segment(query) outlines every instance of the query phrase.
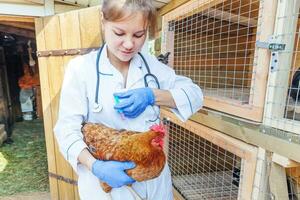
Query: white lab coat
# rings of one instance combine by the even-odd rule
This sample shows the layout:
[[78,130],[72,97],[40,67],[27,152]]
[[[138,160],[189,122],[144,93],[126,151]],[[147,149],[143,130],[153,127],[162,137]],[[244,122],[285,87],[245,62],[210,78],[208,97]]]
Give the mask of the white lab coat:
[[[59,117],[54,130],[59,146],[61,152],[64,157],[72,166],[77,173],[79,178],[78,183],[79,192],[81,200],[107,200],[107,195],[102,190],[99,185],[99,181],[86,167],[79,163],[77,159],[80,152],[87,147],[82,138],[81,127],[81,123],[85,121],[97,123],[101,123],[107,126],[118,129],[125,129],[137,131],[146,131],[154,123],[147,120],[155,119],[158,113],[150,106],[139,116],[134,119],[128,119],[122,120],[120,115],[113,107],[115,103],[113,97],[113,93],[131,89],[144,87],[144,76],[147,72],[145,65],[139,55],[135,55],[130,63],[127,79],[126,88],[124,88],[124,79],[120,72],[111,65],[107,57],[107,48],[105,45],[100,57],[99,68],[100,72],[99,101],[103,108],[101,112],[93,112],[95,100],[95,94],[97,78],[96,73],[96,62],[97,52],[92,52],[88,54],[74,58],[70,61],[66,70],[60,98]],[[151,73],[158,77],[161,89],[170,90],[178,109],[173,109],[173,111],[181,120],[185,121],[202,106],[203,96],[200,88],[196,85],[188,78],[176,75],[173,69],[159,62],[154,56],[143,54],[150,68]],[[133,184],[133,187],[139,195],[145,198],[147,194],[148,200],[173,200],[170,171],[167,165],[159,177],[155,179],[143,182],[137,182]],[[134,200],[131,194],[125,187],[113,189],[111,193],[113,200]],[[149,87],[157,88],[155,82],[149,80]]]

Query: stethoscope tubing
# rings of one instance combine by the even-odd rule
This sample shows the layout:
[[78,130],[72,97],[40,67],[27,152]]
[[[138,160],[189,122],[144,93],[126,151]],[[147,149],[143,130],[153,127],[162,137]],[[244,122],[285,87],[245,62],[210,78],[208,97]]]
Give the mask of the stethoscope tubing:
[[[95,101],[96,105],[99,105],[99,96],[100,78],[100,66],[99,66],[101,54],[104,47],[104,45],[102,45],[99,50],[97,54],[96,61],[96,69],[97,79],[95,95]],[[147,80],[149,78],[155,79],[154,80],[156,84],[158,89],[160,89],[160,85],[158,80],[156,76],[155,75],[151,73],[150,68],[146,60],[143,55],[139,52],[138,53],[141,57],[145,65],[147,72],[144,76],[144,83],[145,87],[149,87]]]

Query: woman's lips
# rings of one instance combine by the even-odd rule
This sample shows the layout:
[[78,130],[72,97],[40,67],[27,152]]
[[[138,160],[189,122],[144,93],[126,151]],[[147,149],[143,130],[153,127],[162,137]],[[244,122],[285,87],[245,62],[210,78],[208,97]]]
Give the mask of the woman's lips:
[[131,52],[125,51],[121,51],[123,54],[128,55],[132,54],[134,52],[130,51]]

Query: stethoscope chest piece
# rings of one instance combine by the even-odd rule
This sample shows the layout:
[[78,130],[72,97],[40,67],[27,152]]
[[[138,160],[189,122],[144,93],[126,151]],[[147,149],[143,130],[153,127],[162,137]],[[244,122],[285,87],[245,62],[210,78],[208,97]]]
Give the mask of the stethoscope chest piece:
[[102,104],[96,103],[94,103],[93,113],[94,112],[101,112],[103,108]]

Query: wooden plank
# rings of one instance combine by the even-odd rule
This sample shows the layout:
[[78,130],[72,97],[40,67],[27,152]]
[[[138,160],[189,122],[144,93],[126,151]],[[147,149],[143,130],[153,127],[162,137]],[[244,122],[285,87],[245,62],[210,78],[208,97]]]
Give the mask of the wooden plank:
[[287,182],[285,169],[281,166],[273,162],[271,164],[271,170],[269,179],[270,185],[270,191],[274,197],[276,199],[285,200],[289,200],[288,190],[287,186]]
[[0,3],[0,14],[3,15],[12,15],[31,16],[44,16],[45,14],[44,6],[43,5],[35,4],[22,4],[4,3]]
[[231,13],[221,10],[214,9],[210,9],[206,12],[204,12],[204,15],[211,17],[215,19],[218,19],[231,22],[231,23],[235,23],[246,26],[256,26],[257,24],[257,20],[255,20],[255,19],[242,16],[237,15],[233,13]]
[[243,174],[241,177],[240,181],[239,194],[239,198],[237,198],[241,200],[244,199],[250,199],[252,195],[254,181],[256,168],[256,160],[257,162],[256,156],[257,152],[253,152],[253,153],[247,155],[247,159],[244,159],[243,158],[241,167],[242,165]]
[[56,3],[65,4],[65,5],[69,5],[77,7],[77,9],[81,7],[82,8],[87,7],[89,3],[88,0],[82,1],[78,0],[76,1],[60,0],[55,0]]
[[[284,114],[287,96],[289,84],[290,71],[292,68],[293,48],[294,50],[295,35],[298,19],[297,14],[299,11],[299,6],[300,2],[296,0],[284,0],[278,2],[277,13],[277,19],[274,34],[282,43],[286,44],[286,48],[288,51],[279,54],[279,61],[278,65],[279,69],[269,74],[269,80],[268,85],[271,85],[272,87],[268,87],[268,94],[266,98],[266,102],[272,102],[270,103],[266,103],[264,122],[266,125],[273,126],[285,121]],[[300,123],[295,122],[296,126],[299,127]],[[280,82],[280,87],[273,87],[274,86],[279,84]],[[299,134],[299,129],[294,132]]]
[[80,9],[82,8],[77,6],[65,4],[59,3],[55,3],[54,6],[54,10],[55,14],[58,14],[67,12]]
[[297,162],[300,162],[300,156],[299,151],[300,145],[295,143],[291,142],[263,133],[264,128],[262,130],[259,123],[254,123],[251,121],[240,118],[235,118],[231,116],[227,116],[221,113],[211,112],[206,111],[206,114],[202,109],[202,113],[199,112],[193,115],[190,119],[191,120],[209,127],[246,142],[247,143],[255,145],[265,149],[269,151],[274,152],[294,160]]
[[81,42],[81,47],[84,48],[95,47],[99,47],[103,42],[102,32],[101,27],[102,27],[101,23],[100,12],[100,7],[96,6],[97,7],[94,7],[82,10],[79,13],[80,28]]
[[61,48],[64,49],[71,49],[80,48],[81,46],[80,36],[79,21],[78,11],[71,11],[73,12],[69,12],[62,14],[59,15],[60,27],[62,45]]
[[34,3],[43,5],[45,3],[44,0],[25,0],[25,1]]
[[[172,11],[172,12],[165,14],[167,22],[175,19],[177,20],[186,18],[187,17],[193,15],[191,14],[199,13],[208,9],[209,8],[213,7],[226,1],[227,0],[191,0],[187,2],[183,6],[186,8],[182,10],[182,6],[179,7],[173,10]],[[185,9],[187,8],[189,8],[189,9]]]
[[45,1],[44,10],[44,16],[47,16],[54,15],[55,11],[54,13],[54,0],[47,0]]
[[[42,99],[43,115],[43,119],[45,136],[47,153],[48,167],[49,172],[56,174],[57,172],[56,165],[55,148],[53,131],[52,118],[51,103],[51,99],[49,91],[49,84],[48,73],[47,58],[43,57],[38,58],[39,62],[39,71],[41,90]],[[45,42],[44,23],[43,19],[37,18],[35,21],[36,32],[37,50],[46,50]],[[50,194],[51,192],[51,199],[58,200],[59,198],[58,184],[57,179],[49,178]]]
[[297,162],[285,157],[278,154],[274,153],[272,157],[272,161],[281,166],[282,167],[287,168],[300,167],[300,163]]
[[174,200],[185,200],[174,187],[173,190]]
[[42,5],[44,4],[44,0],[0,0],[0,3],[4,2],[5,3],[11,3],[26,4],[38,4]]
[[[59,15],[60,23],[60,28],[62,43],[62,49],[67,49],[80,48],[82,47],[81,42],[80,23],[79,16],[79,12],[77,11],[74,11]],[[68,63],[73,57],[69,56],[64,56],[63,61],[64,70]],[[77,186],[72,186],[73,188],[73,198],[71,199],[79,199],[78,193]],[[77,180],[77,177],[74,171],[70,169],[69,173],[68,171],[68,176],[69,176],[73,179]],[[60,74],[59,76],[62,82],[63,78],[63,74]],[[72,198],[69,195],[68,198]]]
[[160,9],[159,8],[158,14],[162,16],[178,7],[185,3],[189,1],[190,0],[171,0],[168,4],[164,6]]
[[258,107],[254,105],[244,104],[243,104],[239,101],[234,100],[230,99],[226,100],[214,97],[211,97],[208,96],[204,97],[204,106],[207,107],[222,111],[226,113],[231,113],[239,117],[248,119],[256,122],[260,122],[261,121],[262,113],[261,107]]
[[3,22],[3,21],[6,22],[21,22],[34,23],[35,19],[34,17],[18,16],[2,15],[0,15],[0,21]]
[[269,184],[268,180],[270,168],[268,164],[269,163],[271,162],[271,153],[260,147],[258,149],[257,159],[256,172],[252,194],[252,199],[267,200],[269,200],[269,196],[267,195],[266,195],[269,191]]
[[[270,51],[266,49],[258,48],[255,52],[254,58],[254,63],[257,63],[257,65],[254,65],[253,71],[254,71],[251,81],[251,87],[254,92],[250,96],[250,100],[251,104],[258,108],[257,118],[255,121],[263,121],[263,116],[265,100],[267,80],[269,70],[270,56]],[[259,18],[258,24],[261,24],[259,28],[258,28],[260,33],[258,36],[257,40],[262,41],[267,41],[269,37],[273,34],[274,28],[274,23],[276,18],[276,14],[277,0],[268,0],[261,2],[261,8],[264,8],[259,12],[263,13],[261,18]]]
[[[63,64],[63,57],[51,57],[47,60],[48,66],[48,72],[49,86],[48,90],[50,91],[51,104],[52,122],[52,127],[54,127],[56,123],[58,117],[59,99],[59,95],[62,83],[64,69]],[[60,21],[60,16],[49,17],[45,18],[45,28],[46,48],[48,50],[58,49],[62,49],[62,39]],[[57,161],[56,166],[57,164],[57,174],[63,176],[67,178],[72,178],[72,170],[70,166],[60,153],[58,149],[58,145],[55,139],[55,153]],[[59,199],[74,199],[74,192],[73,185],[60,181],[58,181],[59,195]]]

